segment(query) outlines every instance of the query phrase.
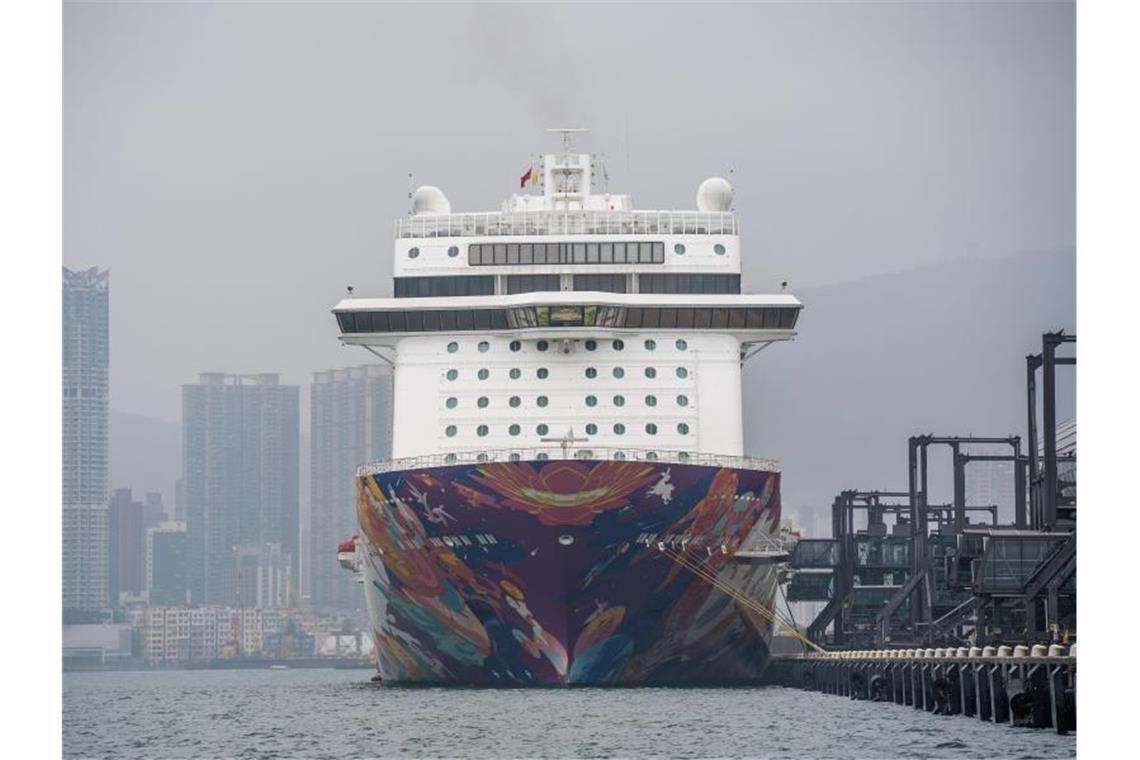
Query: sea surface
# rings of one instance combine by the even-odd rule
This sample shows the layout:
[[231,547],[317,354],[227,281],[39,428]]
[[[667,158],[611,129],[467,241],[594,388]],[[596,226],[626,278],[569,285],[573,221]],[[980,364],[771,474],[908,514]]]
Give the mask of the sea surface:
[[922,758],[1064,758],[1076,756],[1075,736],[1061,737],[1049,730],[1017,729],[959,716],[934,716],[911,708],[775,687],[723,689],[608,689],[514,690],[403,688],[370,684],[370,670],[294,669],[142,672],[66,673],[63,678],[63,750],[67,758],[599,757]]

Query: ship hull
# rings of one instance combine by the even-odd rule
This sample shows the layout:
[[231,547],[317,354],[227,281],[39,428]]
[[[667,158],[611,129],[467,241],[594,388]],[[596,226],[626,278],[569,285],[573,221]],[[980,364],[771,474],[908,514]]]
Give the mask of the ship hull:
[[[376,645],[380,675],[385,682],[497,686],[632,685],[716,685],[754,682],[766,667],[770,624],[753,603],[770,608],[776,582],[774,566],[742,564],[731,557],[753,530],[774,533],[779,523],[779,473],[661,462],[558,460],[506,462],[438,467],[363,475],[357,481],[364,587]],[[682,565],[678,554],[702,566],[699,574]]]

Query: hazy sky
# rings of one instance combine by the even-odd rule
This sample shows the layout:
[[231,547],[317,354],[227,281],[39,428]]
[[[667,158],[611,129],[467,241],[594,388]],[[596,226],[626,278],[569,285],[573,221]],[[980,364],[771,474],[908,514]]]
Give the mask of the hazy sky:
[[523,6],[226,3],[205,5],[116,3],[65,6],[65,264],[112,268],[112,407],[173,420],[180,418],[180,386],[202,371],[281,371],[288,382],[307,384],[311,371],[367,362],[367,353],[338,347],[330,309],[350,282],[360,294],[389,294],[393,219],[407,212],[407,193],[416,184],[438,184],[459,211],[493,210],[514,190],[532,155],[554,146],[545,126],[584,126],[592,129],[590,148],[605,154],[612,191],[630,191],[640,208],[691,208],[701,178],[731,172],[745,245],[746,287],[756,290],[826,284],[958,257],[993,257],[1075,245],[1075,16],[1072,3],[1002,3]]

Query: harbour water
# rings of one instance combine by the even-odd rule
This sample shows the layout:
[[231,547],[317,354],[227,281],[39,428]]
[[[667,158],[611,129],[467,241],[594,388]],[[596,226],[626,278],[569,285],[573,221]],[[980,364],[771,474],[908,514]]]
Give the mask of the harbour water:
[[276,670],[66,673],[63,682],[63,749],[67,758],[278,758],[622,756],[810,758],[1074,758],[1077,740],[1048,731],[996,726],[968,718],[935,716],[904,706],[864,702],[780,687],[724,689],[600,689],[496,690],[383,687],[369,683],[370,670]]

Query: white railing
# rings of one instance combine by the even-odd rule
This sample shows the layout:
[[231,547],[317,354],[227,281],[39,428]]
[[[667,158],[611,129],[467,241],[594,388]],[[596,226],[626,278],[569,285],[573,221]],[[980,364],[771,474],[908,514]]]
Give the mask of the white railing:
[[468,464],[495,462],[575,459],[629,461],[651,461],[680,464],[689,464],[761,471],[778,472],[779,466],[777,461],[749,457],[635,448],[597,447],[571,447],[564,449],[558,444],[547,447],[519,448],[478,451],[459,451],[378,461],[360,466],[356,475],[363,476],[395,471]]
[[535,212],[499,212],[408,216],[396,220],[396,238],[409,238],[519,236],[579,235],[709,234],[738,235],[735,216],[732,212],[559,210]]

